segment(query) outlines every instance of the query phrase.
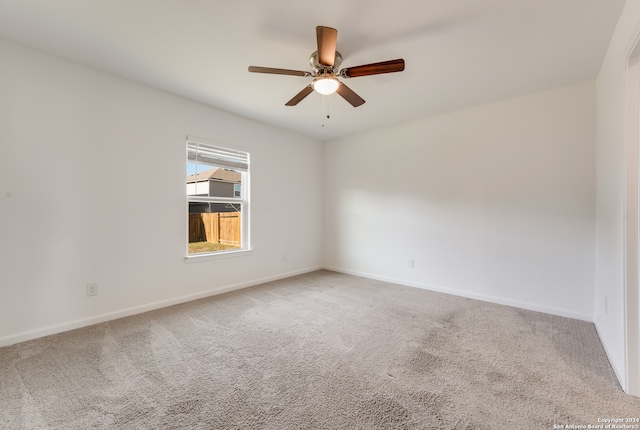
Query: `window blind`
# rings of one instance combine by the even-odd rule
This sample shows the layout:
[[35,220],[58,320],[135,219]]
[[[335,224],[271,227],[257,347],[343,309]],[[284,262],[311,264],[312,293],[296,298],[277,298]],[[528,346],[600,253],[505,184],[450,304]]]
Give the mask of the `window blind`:
[[188,138],[187,143],[187,158],[190,162],[208,164],[223,167],[239,171],[248,171],[249,165],[249,153],[238,150],[220,147],[210,143]]

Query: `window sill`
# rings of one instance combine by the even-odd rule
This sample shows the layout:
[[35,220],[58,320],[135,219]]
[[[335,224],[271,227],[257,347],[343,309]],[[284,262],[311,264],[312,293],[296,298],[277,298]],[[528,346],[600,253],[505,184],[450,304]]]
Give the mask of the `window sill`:
[[224,251],[220,251],[213,253],[204,253],[191,255],[184,257],[185,263],[192,263],[211,260],[222,259],[226,258],[237,257],[249,255],[254,252],[250,249],[244,249],[240,250]]

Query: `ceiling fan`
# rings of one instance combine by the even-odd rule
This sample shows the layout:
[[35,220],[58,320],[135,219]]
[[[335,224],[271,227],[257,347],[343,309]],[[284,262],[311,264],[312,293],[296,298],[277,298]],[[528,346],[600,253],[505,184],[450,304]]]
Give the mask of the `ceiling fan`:
[[252,66],[248,68],[248,72],[286,75],[306,77],[314,77],[313,81],[287,102],[285,106],[295,106],[314,90],[321,94],[326,95],[336,92],[353,106],[357,107],[365,103],[363,99],[337,78],[350,78],[403,71],[405,67],[404,59],[399,59],[340,69],[339,68],[342,62],[342,55],[336,50],[337,38],[337,30],[333,28],[324,26],[316,26],[317,50],[311,54],[309,61],[312,68],[311,72],[286,69]]

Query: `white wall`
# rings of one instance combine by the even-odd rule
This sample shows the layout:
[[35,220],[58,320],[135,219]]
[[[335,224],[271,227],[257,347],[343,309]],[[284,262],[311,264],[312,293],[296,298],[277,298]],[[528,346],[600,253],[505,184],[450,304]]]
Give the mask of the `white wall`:
[[[0,40],[0,255],[0,346],[6,344],[237,287],[313,269],[321,266],[322,143],[303,137],[5,42]],[[185,264],[185,139],[188,134],[246,148],[251,152],[252,230],[253,253],[248,256]],[[85,284],[98,281],[100,293],[97,297],[86,298]]]
[[[624,290],[624,230],[625,132],[626,102],[626,67],[627,57],[640,33],[640,0],[628,0],[613,36],[604,62],[597,80],[597,185],[596,224],[596,290],[595,323],[610,360],[624,387],[628,387],[627,373],[625,369],[625,330],[624,323],[625,313]],[[631,365],[639,366],[640,362]]]
[[[326,265],[340,271],[583,319],[591,320],[594,310],[595,82],[581,84],[414,122],[325,143],[325,233],[324,260]],[[414,259],[415,268],[409,268],[409,259]]]

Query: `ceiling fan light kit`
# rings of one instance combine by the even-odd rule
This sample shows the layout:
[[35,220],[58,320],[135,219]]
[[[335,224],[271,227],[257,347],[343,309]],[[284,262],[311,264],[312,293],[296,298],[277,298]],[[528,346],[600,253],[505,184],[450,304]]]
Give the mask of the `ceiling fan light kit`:
[[336,50],[337,42],[337,30],[331,27],[320,26],[316,28],[317,42],[317,50],[311,54],[309,61],[313,72],[255,66],[249,66],[248,71],[254,73],[278,74],[305,77],[311,77],[315,79],[284,105],[289,106],[294,106],[315,90],[318,94],[327,95],[337,93],[354,107],[362,105],[366,101],[337,78],[350,78],[403,71],[405,67],[404,59],[399,59],[353,67],[339,70],[342,60],[341,54]]
[[312,84],[314,90],[320,94],[325,95],[329,95],[335,93],[341,83],[333,76],[323,75],[315,79]]

